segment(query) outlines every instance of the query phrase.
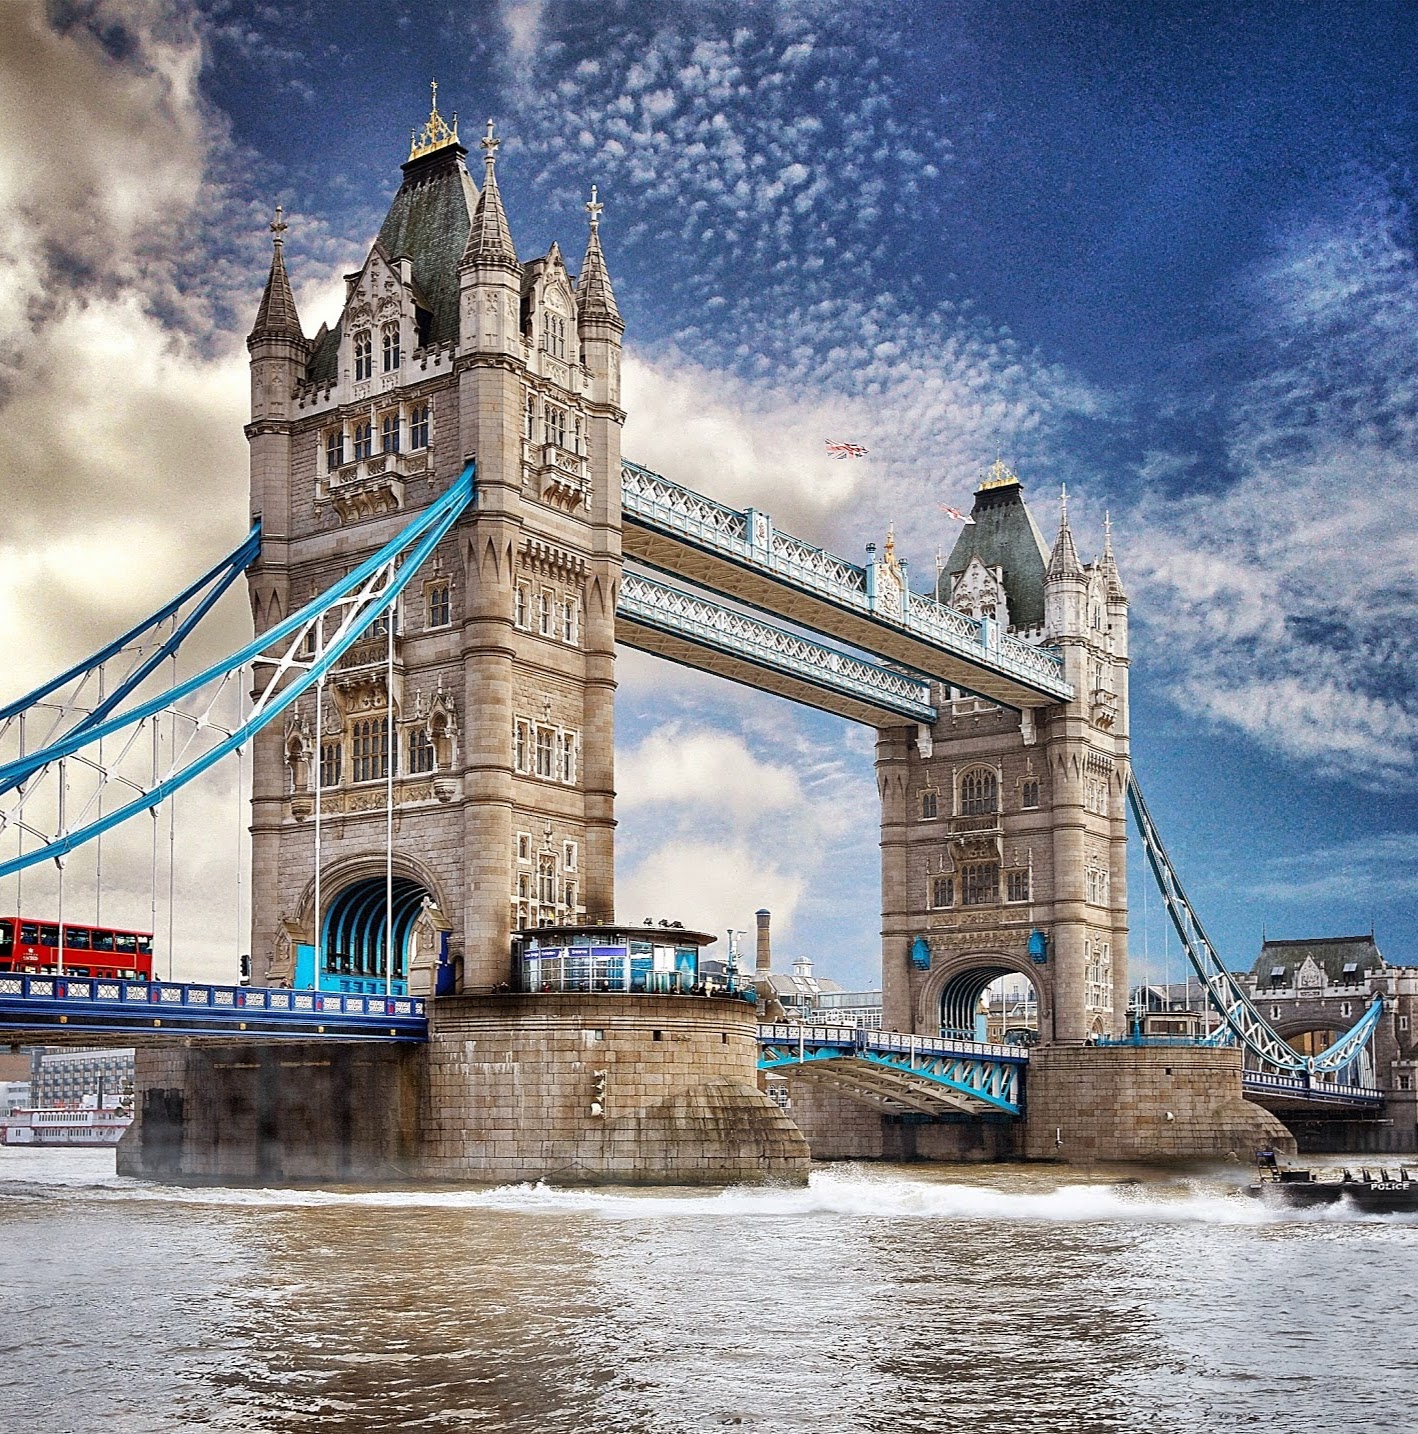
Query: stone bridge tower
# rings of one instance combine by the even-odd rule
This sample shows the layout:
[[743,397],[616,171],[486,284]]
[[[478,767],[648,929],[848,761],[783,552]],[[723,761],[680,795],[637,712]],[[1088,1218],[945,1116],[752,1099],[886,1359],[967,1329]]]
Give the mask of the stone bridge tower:
[[1126,783],[1128,764],[1128,606],[1108,536],[1102,556],[1091,565],[1080,562],[1063,503],[1057,540],[1049,551],[1027,506],[1018,478],[997,461],[976,494],[972,514],[939,577],[939,600],[1023,638],[1059,646],[1074,700],[1021,715],[955,689],[938,689],[939,720],[932,729],[884,728],[877,738],[877,772],[882,804],[883,968],[884,1023],[918,1033],[972,1035],[979,998],[990,981],[1013,971],[1028,976],[1037,993],[1042,1041],[1072,1044],[1123,1030],[1127,1000]]
[[[439,113],[436,104],[402,167],[402,182],[363,265],[349,276],[339,322],[305,337],[283,264],[279,213],[271,270],[252,334],[251,507],[263,526],[262,556],[250,573],[250,596],[258,632],[289,614],[380,547],[476,460],[476,502],[403,594],[395,620],[392,684],[383,625],[349,651],[323,690],[319,724],[308,693],[285,727],[257,738],[253,798],[253,978],[284,980],[323,923],[326,970],[348,989],[383,989],[387,772],[394,762],[395,975],[424,927],[444,931],[456,990],[487,990],[509,981],[509,932],[515,925],[613,916],[614,611],[620,570],[620,349],[623,330],[598,237],[600,206],[592,195],[589,241],[577,276],[569,272],[559,247],[527,263],[518,258],[499,190],[491,121],[483,141],[483,183],[473,182],[455,129]],[[321,910],[315,911],[315,784],[320,783]]]

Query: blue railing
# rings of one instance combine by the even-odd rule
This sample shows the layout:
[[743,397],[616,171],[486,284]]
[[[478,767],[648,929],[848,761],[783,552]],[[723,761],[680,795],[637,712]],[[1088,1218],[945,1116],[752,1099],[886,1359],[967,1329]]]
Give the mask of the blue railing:
[[99,978],[7,974],[0,977],[0,1030],[51,1028],[57,1031],[106,1031],[150,1035],[277,1035],[335,1039],[426,1040],[427,1034],[426,1001],[416,998],[173,982],[146,982]]

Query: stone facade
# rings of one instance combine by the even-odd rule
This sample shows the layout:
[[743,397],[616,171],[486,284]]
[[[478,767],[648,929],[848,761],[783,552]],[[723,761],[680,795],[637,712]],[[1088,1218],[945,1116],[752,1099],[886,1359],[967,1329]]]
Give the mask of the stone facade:
[[1085,567],[1078,559],[1065,508],[1052,554],[1043,544],[1016,477],[999,463],[976,495],[973,517],[942,572],[940,598],[975,618],[1061,649],[1074,700],[1018,714],[955,689],[937,689],[938,720],[932,728],[885,727],[878,733],[876,769],[881,801],[884,1026],[905,1031],[967,1035],[980,996],[989,982],[1010,971],[1027,975],[1038,992],[1042,1040],[1078,1044],[1091,1036],[1122,1033],[1127,999],[1126,787],[1128,760],[1128,606],[1109,541],[1101,558]]
[[345,655],[317,702],[304,696],[282,731],[271,728],[256,738],[253,801],[253,980],[283,977],[292,944],[315,942],[314,793],[321,782],[321,915],[351,885],[384,872],[388,730],[395,734],[394,864],[397,877],[417,884],[450,925],[449,953],[460,990],[488,990],[509,980],[509,933],[516,924],[613,916],[614,611],[620,568],[620,322],[600,251],[596,206],[580,278],[572,278],[558,248],[525,265],[516,256],[498,188],[490,133],[481,190],[471,181],[455,134],[435,126],[415,148],[379,236],[348,286],[340,323],[306,339],[285,277],[278,224],[272,270],[252,337],[251,508],[262,524],[262,553],[249,576],[257,632],[290,614],[379,548],[476,461],[476,501],[398,602],[392,641],[380,625]]
[[525,998],[468,998],[438,1002],[429,1058],[430,1117],[423,1167],[433,1177],[499,1181],[725,1183],[804,1178],[808,1159],[807,1144],[787,1116],[756,1087],[755,1010],[738,1000],[557,994]]
[[1296,1143],[1287,1128],[1272,1114],[1242,1097],[1240,1051],[1192,1047],[1088,1047],[1050,1046],[1032,1052],[1028,1077],[1024,1153],[1030,1159],[1058,1159],[1074,1164],[1116,1161],[1166,1162],[1235,1158],[1248,1164],[1260,1147],[1293,1153]]

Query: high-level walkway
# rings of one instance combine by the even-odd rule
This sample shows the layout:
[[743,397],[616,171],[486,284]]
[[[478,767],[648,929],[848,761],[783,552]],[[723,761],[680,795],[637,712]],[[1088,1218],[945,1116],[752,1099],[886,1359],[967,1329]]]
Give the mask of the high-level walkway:
[[[626,557],[705,591],[695,596],[718,594],[814,634],[822,635],[916,676],[958,687],[1011,708],[1030,709],[1073,697],[1058,653],[1006,634],[993,619],[974,619],[897,584],[878,562],[863,568],[775,528],[770,515],[754,509],[736,510],[628,461],[622,467],[623,550]],[[745,675],[729,671],[719,648],[720,668],[709,668],[775,691],[760,671],[750,676],[754,658],[744,654]],[[640,647],[649,622],[643,603],[621,640]],[[669,635],[687,644],[700,640],[676,623],[665,623]]]

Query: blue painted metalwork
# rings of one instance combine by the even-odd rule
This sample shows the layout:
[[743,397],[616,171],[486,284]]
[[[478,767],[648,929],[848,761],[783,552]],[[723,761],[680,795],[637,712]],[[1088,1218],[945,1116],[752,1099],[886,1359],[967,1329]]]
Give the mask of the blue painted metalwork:
[[427,1003],[417,998],[350,995],[275,988],[234,987],[199,983],[166,983],[8,974],[0,977],[0,1031],[91,1036],[101,1034],[148,1041],[199,1036],[226,1039],[369,1040],[387,1042],[421,1042],[427,1039]]
[[1311,1075],[1343,1071],[1358,1061],[1382,1014],[1382,997],[1376,998],[1356,1024],[1339,1040],[1318,1056],[1305,1056],[1294,1050],[1261,1014],[1235,975],[1225,967],[1201,924],[1166,853],[1135,776],[1129,772],[1127,792],[1151,868],[1187,958],[1205,986],[1209,999],[1237,1040],[1264,1065],[1282,1073]]
[[[360,991],[381,991],[386,983],[384,955],[389,923],[386,919],[386,881],[380,876],[344,888],[330,905],[325,915],[322,945],[323,961],[316,979],[321,990]],[[391,977],[396,995],[406,991],[408,940],[428,893],[421,884],[405,876],[395,876],[393,883],[392,917],[394,956]]]
[[42,702],[69,683],[85,677],[140,638],[175,616],[187,602],[202,594],[199,604],[158,647],[86,716],[81,727],[96,726],[165,659],[177,651],[185,637],[260,553],[260,524],[254,525],[244,542],[164,606],[89,657],[11,703],[0,708],[0,723]]
[[910,958],[914,968],[923,971],[929,971],[931,962],[931,952],[929,943],[925,937],[919,935],[913,939],[910,951]]
[[[210,685],[222,683],[254,662],[269,661],[277,669],[249,718],[203,753],[119,808],[0,864],[0,877],[48,859],[57,859],[139,813],[148,811],[245,743],[324,677],[380,614],[387,611],[472,500],[474,492],[474,466],[470,463],[456,482],[391,541],[336,584],[234,654],[173,688],[109,720],[65,737],[0,768],[0,790],[26,782],[80,750],[175,709],[178,702]],[[306,663],[295,655],[302,641],[316,630],[336,603],[350,607],[335,636]],[[264,653],[291,639],[295,640],[280,659],[263,658]],[[13,819],[13,812],[0,812],[0,831]]]
[[1384,1092],[1378,1088],[1311,1079],[1308,1073],[1281,1075],[1246,1069],[1242,1073],[1243,1092],[1249,1096],[1293,1100],[1309,1103],[1377,1108],[1384,1104]]
[[1035,928],[1029,935],[1027,950],[1032,963],[1040,965],[1047,964],[1048,958],[1048,938],[1046,933]]
[[779,626],[711,601],[698,593],[682,590],[629,571],[623,573],[616,614],[648,628],[735,657],[761,670],[784,673],[831,694],[841,694],[915,722],[934,724],[937,715],[927,678],[888,668],[807,638]]
[[950,1094],[941,1096],[947,1103],[1018,1116],[1023,1110],[1022,1074],[1030,1059],[1026,1047],[931,1038],[850,1027],[810,1026],[793,1023],[772,1023],[759,1025],[759,1070],[783,1070],[826,1061],[843,1062],[842,1079],[850,1083],[853,1063],[890,1075],[892,1079],[920,1091],[933,1086]]
[[1055,650],[1033,646],[955,611],[925,595],[903,592],[899,610],[880,600],[875,573],[776,529],[768,515],[754,510],[737,511],[627,460],[622,465],[622,520],[774,579],[888,628],[900,630],[945,653],[1008,678],[1054,701],[1071,700],[1073,689],[1063,676],[1062,656]]

